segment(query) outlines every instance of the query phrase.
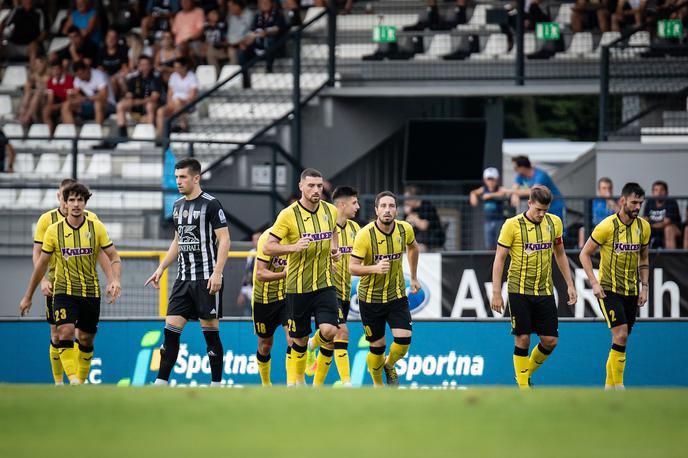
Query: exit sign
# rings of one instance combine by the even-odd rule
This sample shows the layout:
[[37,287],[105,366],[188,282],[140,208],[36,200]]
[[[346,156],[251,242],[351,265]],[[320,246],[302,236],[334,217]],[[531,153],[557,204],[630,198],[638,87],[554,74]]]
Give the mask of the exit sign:
[[657,35],[661,38],[681,38],[683,34],[683,25],[681,20],[675,19],[671,19],[669,20],[662,20],[658,21],[657,28]]
[[382,25],[374,27],[373,32],[373,42],[378,43],[393,43],[397,41],[396,34],[396,27],[392,26],[387,26]]
[[537,39],[542,40],[560,40],[560,27],[558,23],[554,22],[542,22],[540,23],[536,23],[536,35]]

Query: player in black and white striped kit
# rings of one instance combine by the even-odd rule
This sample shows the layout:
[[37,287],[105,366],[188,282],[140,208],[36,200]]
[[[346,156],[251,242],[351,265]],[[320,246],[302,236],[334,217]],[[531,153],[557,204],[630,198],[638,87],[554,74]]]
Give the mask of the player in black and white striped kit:
[[201,164],[194,158],[184,158],[175,164],[176,183],[179,191],[184,197],[174,203],[173,217],[176,227],[175,236],[163,261],[145,284],[152,283],[155,288],[159,288],[159,281],[165,269],[177,258],[179,264],[178,273],[169,300],[159,370],[155,384],[167,384],[179,351],[181,333],[187,321],[196,319],[200,320],[207,347],[212,379],[211,386],[219,386],[221,382],[224,349],[219,336],[219,320],[222,316],[222,274],[230,245],[229,231],[222,206],[216,198],[202,191],[200,184]]

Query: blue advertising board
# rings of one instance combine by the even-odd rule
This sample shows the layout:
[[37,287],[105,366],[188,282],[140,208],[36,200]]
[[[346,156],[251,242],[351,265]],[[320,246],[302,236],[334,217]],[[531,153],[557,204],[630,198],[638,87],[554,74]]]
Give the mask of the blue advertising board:
[[[413,339],[409,353],[397,366],[401,385],[414,387],[426,385],[452,387],[476,385],[514,385],[512,358],[513,342],[508,321],[414,322]],[[125,385],[144,385],[154,381],[159,363],[159,348],[162,342],[162,321],[106,321],[100,323],[89,382]],[[688,322],[639,322],[629,340],[625,382],[627,386],[688,386],[688,353],[683,350],[688,346]],[[534,376],[534,383],[542,385],[602,386],[605,378],[605,364],[610,344],[610,334],[604,322],[560,322],[560,342],[554,353]],[[38,321],[24,322],[0,322],[0,334],[6,346],[5,358],[0,359],[0,382],[19,383],[53,383],[48,357],[49,334],[47,324]],[[225,353],[222,384],[229,385],[258,384],[259,379],[255,356],[257,341],[250,322],[222,322],[220,327]],[[190,323],[184,331],[179,356],[171,377],[171,385],[198,385],[210,383],[210,372],[204,339],[197,323]],[[366,367],[367,346],[360,322],[351,322],[349,350],[351,366],[352,383],[358,386],[372,383]],[[278,330],[272,354],[272,382],[282,385],[285,381],[285,338],[282,332]],[[335,384],[338,378],[336,368],[332,365],[326,384]],[[534,335],[532,346],[538,341]]]

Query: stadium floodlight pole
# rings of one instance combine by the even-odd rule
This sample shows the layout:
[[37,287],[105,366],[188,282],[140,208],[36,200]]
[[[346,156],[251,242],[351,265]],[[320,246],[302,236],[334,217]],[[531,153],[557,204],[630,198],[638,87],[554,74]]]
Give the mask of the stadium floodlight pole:
[[72,175],[72,179],[78,180],[78,146],[76,138],[73,138],[71,143]]
[[515,73],[516,85],[524,85],[524,8],[525,0],[517,0],[517,10],[516,33],[516,64]]
[[337,18],[336,6],[334,2],[329,2],[328,9],[328,81],[327,85],[333,88],[335,84],[336,66],[336,57],[335,53],[336,39],[336,30]]
[[599,108],[598,131],[598,141],[606,141],[607,121],[607,107],[609,91],[609,46],[606,45],[602,46],[600,60],[600,85]]
[[[293,76],[293,115],[291,133],[291,153],[296,163],[301,164],[301,146],[302,140],[301,136],[302,132],[301,120],[301,95],[300,84],[301,62],[301,30],[297,29],[293,35],[293,64],[292,68]],[[295,189],[298,189],[299,177],[294,174],[293,184]]]

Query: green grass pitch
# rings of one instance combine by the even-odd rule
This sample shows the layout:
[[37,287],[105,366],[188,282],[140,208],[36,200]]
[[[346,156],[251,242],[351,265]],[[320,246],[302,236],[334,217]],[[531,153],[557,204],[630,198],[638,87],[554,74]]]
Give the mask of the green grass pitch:
[[633,389],[623,392],[604,392],[598,389],[542,388],[523,393],[513,388],[477,388],[462,390],[323,389],[249,388],[227,389],[90,386],[74,387],[0,385],[0,456],[10,458],[33,457],[166,457],[378,457],[382,458],[421,457],[688,457],[688,389]]

